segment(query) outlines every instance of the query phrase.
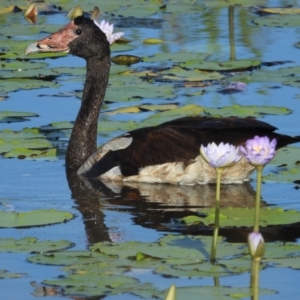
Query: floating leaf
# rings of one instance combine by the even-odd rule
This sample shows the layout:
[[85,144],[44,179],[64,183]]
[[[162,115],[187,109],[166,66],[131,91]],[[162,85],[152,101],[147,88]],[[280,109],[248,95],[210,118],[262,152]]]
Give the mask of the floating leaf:
[[160,62],[164,63],[170,61],[168,62],[177,63],[184,62],[188,59],[189,60],[199,60],[201,61],[205,59],[210,55],[206,53],[199,53],[183,52],[179,52],[177,53],[158,53],[153,56],[149,57],[144,57],[143,60],[145,62]]
[[83,251],[62,251],[64,252],[47,253],[43,253],[32,256],[27,259],[30,262],[39,264],[56,265],[68,266],[71,265],[76,264],[80,266],[86,264],[92,264],[104,262],[107,263],[116,259],[117,257],[113,255],[106,255],[102,253]]
[[71,242],[65,240],[53,241],[45,240],[47,241],[41,241],[35,238],[31,237],[24,237],[26,238],[18,239],[8,238],[4,239],[0,239],[0,252],[21,252],[32,253],[37,252],[35,253],[54,251],[66,249],[71,247],[75,245]]
[[300,152],[300,148],[296,147],[289,146],[282,149],[278,150],[276,155],[274,159],[270,163],[270,165],[277,165],[276,170],[272,169],[271,172],[264,174],[263,179],[264,181],[287,182],[292,182],[300,180],[300,166],[298,162]]
[[4,111],[0,111],[0,123],[19,122],[24,121],[29,119],[26,118],[34,117],[38,117],[39,115],[35,113],[25,112],[20,112]]
[[163,40],[154,38],[146,38],[148,39],[144,39],[143,42],[145,44],[153,45],[160,44],[164,42]]
[[187,105],[170,110],[160,112],[148,118],[144,121],[142,122],[141,126],[157,125],[158,124],[172,120],[176,118],[188,116],[192,116],[199,115],[204,112],[204,108],[195,104],[189,104],[191,105]]
[[29,227],[47,225],[65,222],[72,219],[74,217],[73,214],[66,212],[55,210],[34,210],[36,211],[24,212],[20,212],[20,213],[8,211],[8,212],[4,211],[0,211],[0,227],[7,228]]
[[21,273],[12,273],[6,270],[0,270],[0,279],[6,279],[19,278],[27,276],[27,274]]
[[[216,286],[190,286],[186,287],[176,287],[176,299],[181,299],[198,300],[200,294],[202,299],[208,300],[223,299],[221,300],[236,299],[240,299],[251,298],[252,294],[251,288],[236,287]],[[259,295],[273,295],[277,292],[273,290],[260,288],[259,291]],[[155,295],[163,300],[167,291],[163,291]]]
[[218,108],[205,108],[205,112],[215,116],[220,116],[224,117],[229,116],[237,116],[242,117],[249,116],[258,117],[264,115],[287,115],[291,113],[291,110],[287,108],[283,107],[267,106],[243,106],[235,104],[231,106],[222,107]]
[[55,150],[57,149],[47,149],[41,150],[22,148],[23,147],[19,148],[17,147],[5,153],[4,156],[4,157],[9,158],[16,158],[23,159],[27,158],[31,159],[44,158],[50,159],[56,158],[57,151]]
[[253,23],[257,25],[263,26],[276,27],[284,27],[282,28],[289,27],[296,27],[300,25],[299,15],[291,15],[285,14],[281,15],[275,14],[277,15],[270,15],[253,19]]
[[[300,222],[300,212],[293,210],[288,210],[286,211],[281,208],[272,208],[268,207],[266,208],[261,208],[260,213],[260,226],[277,225],[282,225],[291,224],[295,223]],[[253,226],[254,208],[222,208],[220,211],[220,227],[231,227],[233,226],[238,227],[244,226],[249,227]],[[215,217],[215,210],[212,208],[205,209],[201,209],[201,213],[206,213],[208,217],[202,218],[202,222],[206,225],[213,225]],[[184,220],[187,221],[187,219]]]
[[217,72],[208,72],[195,69],[193,70],[186,70],[178,66],[174,66],[173,68],[166,70],[163,71],[158,73],[159,77],[158,79],[161,79],[167,81],[196,81],[215,80],[219,80],[221,79],[225,76]]
[[288,7],[279,7],[281,8],[274,7],[270,8],[264,7],[260,7],[256,6],[254,7],[258,12],[262,13],[271,14],[290,14],[288,15],[295,14],[300,14],[300,8]]
[[121,122],[123,121],[109,121],[105,120],[107,121],[100,121],[98,125],[98,132],[111,132],[120,130],[123,131],[128,131],[136,129],[140,125],[136,122],[132,121]]
[[150,104],[148,105],[132,106],[120,108],[112,111],[108,111],[104,114],[109,115],[110,115],[126,113],[139,113],[145,111],[166,111],[174,109],[178,107],[178,105],[176,104],[170,104],[152,105]]
[[12,13],[13,12],[21,11],[22,9],[16,6],[12,5],[11,6],[5,7],[1,7],[0,10],[0,14]]
[[113,62],[117,64],[125,65],[129,65],[137,63],[141,61],[141,58],[137,56],[131,55],[118,55],[111,58],[112,62]]
[[96,296],[105,294],[114,295],[122,293],[132,293],[134,290],[134,294],[143,296],[149,299],[154,292],[154,288],[149,283],[143,284],[139,284],[139,280],[129,277],[117,275],[109,276],[105,274],[97,274],[97,276],[91,276],[88,274],[70,274],[66,277],[61,279],[44,280],[43,283],[49,285],[60,286],[64,289],[64,294],[71,295],[75,295]]
[[56,158],[56,150],[52,144],[46,136],[41,133],[39,129],[35,128],[30,129],[26,128],[18,132],[10,130],[4,130],[0,132],[0,153],[5,153],[5,157],[33,158],[44,157],[51,158]]
[[217,61],[197,60],[189,60],[183,63],[180,63],[180,67],[185,68],[194,68],[199,69],[205,71],[225,71],[229,72],[236,71],[241,71],[252,70],[253,68],[257,68],[261,65],[261,61],[260,60],[256,60],[252,59],[254,60],[234,60],[221,62]]

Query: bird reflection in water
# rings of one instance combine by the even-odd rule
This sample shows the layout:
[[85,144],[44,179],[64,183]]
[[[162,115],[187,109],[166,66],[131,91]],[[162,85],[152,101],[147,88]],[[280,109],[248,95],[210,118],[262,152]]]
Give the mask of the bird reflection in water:
[[[133,222],[138,225],[148,228],[152,228],[156,230],[171,231],[165,224],[170,223],[172,219],[181,218],[190,215],[198,215],[201,208],[214,207],[215,199],[215,185],[182,186],[178,185],[113,182],[105,182],[98,180],[91,180],[78,176],[75,172],[67,171],[67,177],[72,196],[78,209],[82,215],[88,238],[90,244],[106,240],[110,240],[109,231],[104,222],[104,210],[111,210],[126,211],[133,215]],[[237,185],[222,185],[221,192],[221,207],[254,207],[255,201],[255,192],[249,183]],[[212,228],[203,225],[192,229],[192,233],[211,235]],[[263,201],[261,205],[266,205]]]

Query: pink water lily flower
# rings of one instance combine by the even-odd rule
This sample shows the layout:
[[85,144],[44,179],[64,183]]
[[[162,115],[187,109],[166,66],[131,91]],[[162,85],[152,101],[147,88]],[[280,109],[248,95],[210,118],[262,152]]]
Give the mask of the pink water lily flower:
[[109,43],[112,44],[118,39],[125,34],[123,32],[113,33],[114,25],[112,24],[110,24],[104,20],[100,21],[102,22],[100,23],[96,20],[94,20],[94,22],[105,34]]
[[260,259],[263,257],[265,250],[265,243],[262,234],[258,232],[253,232],[248,235],[248,244],[250,253],[253,258]]
[[267,136],[263,137],[256,136],[252,139],[247,140],[245,147],[241,146],[240,147],[240,151],[244,154],[248,161],[250,163],[254,165],[264,165],[266,164],[273,159],[276,154],[276,146],[277,142],[276,139],[270,140]]
[[200,150],[200,152],[205,161],[209,163],[212,167],[216,168],[220,168],[230,166],[237,162],[241,159],[242,156],[239,151],[239,148],[234,146],[227,143],[225,145],[222,141],[219,145],[217,145],[213,142],[208,144],[207,147],[201,145]]

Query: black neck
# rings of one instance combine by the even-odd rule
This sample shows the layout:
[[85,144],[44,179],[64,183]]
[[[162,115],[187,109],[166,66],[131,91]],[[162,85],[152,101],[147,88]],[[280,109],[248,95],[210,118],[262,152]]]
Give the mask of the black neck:
[[78,169],[81,165],[97,148],[97,130],[98,118],[104,98],[109,76],[110,64],[110,58],[109,55],[100,59],[95,57],[87,60],[87,68],[86,81],[84,87],[81,106],[72,131],[66,155],[66,167],[69,169]]

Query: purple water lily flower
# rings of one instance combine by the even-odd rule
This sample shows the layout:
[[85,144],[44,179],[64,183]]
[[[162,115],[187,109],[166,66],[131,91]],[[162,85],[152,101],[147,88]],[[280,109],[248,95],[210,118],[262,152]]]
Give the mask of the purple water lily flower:
[[244,154],[248,161],[250,163],[254,165],[264,165],[266,164],[273,159],[276,154],[276,146],[277,142],[276,139],[270,140],[267,136],[263,137],[256,136],[252,139],[247,140],[245,147],[241,146],[240,147],[240,152]]
[[219,145],[217,145],[213,142],[208,144],[207,147],[201,145],[200,150],[200,152],[205,161],[209,163],[212,167],[216,168],[220,168],[229,166],[237,162],[241,159],[242,156],[239,151],[239,148],[234,146],[227,143],[225,145],[222,141]]
[[253,258],[260,259],[263,257],[265,250],[265,243],[262,234],[258,232],[253,232],[248,235],[248,244],[250,253]]

